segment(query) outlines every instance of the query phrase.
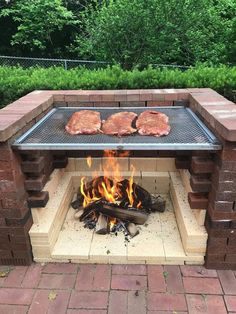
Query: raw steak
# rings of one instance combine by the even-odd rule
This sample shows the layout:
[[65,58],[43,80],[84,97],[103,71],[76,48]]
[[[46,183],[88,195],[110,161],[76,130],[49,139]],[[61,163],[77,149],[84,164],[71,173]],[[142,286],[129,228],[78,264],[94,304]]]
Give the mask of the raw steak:
[[153,135],[157,137],[159,137],[163,135],[168,135],[170,131],[170,127],[168,124],[169,119],[168,116],[162,113],[155,111],[143,111],[139,116],[136,122],[136,126],[140,135]]
[[78,134],[96,134],[100,132],[101,124],[100,112],[89,110],[82,110],[77,112],[73,113],[70,119],[66,125],[65,128],[67,132],[73,135]]
[[136,129],[132,127],[132,123],[133,121],[137,116],[138,115],[132,112],[120,112],[118,113],[112,114],[107,120],[103,121],[102,130],[103,133],[109,135],[116,135],[120,136],[127,135],[131,134],[137,131]]

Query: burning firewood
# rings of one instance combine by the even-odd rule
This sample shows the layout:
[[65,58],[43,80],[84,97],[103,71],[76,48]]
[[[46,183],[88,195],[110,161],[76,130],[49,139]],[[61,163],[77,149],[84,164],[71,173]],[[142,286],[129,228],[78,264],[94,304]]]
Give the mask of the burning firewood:
[[108,233],[108,223],[107,219],[104,215],[100,214],[97,221],[95,229],[97,234],[101,234],[104,235]]

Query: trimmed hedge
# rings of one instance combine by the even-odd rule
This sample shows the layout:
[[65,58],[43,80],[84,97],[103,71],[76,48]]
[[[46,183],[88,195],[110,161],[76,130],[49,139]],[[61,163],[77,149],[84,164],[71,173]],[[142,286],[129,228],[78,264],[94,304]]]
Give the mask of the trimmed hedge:
[[236,89],[236,67],[229,67],[225,66],[215,67],[208,67],[200,66],[183,72],[177,69],[157,69],[149,68],[141,71],[136,69],[129,71],[123,70],[118,66],[113,66],[108,68],[95,70],[90,70],[83,68],[78,68],[67,70],[58,67],[46,68],[35,68],[23,69],[19,67],[0,67],[0,107],[1,107],[34,90],[55,89],[53,90],[66,89],[121,89],[176,88],[207,87],[211,88],[217,91],[221,94],[233,100],[233,93]]

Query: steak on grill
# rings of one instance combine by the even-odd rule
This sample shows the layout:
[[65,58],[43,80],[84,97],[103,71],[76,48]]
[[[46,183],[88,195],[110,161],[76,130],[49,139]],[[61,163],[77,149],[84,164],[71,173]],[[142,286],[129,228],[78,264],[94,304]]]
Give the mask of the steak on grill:
[[120,112],[118,113],[112,114],[107,120],[103,121],[102,127],[102,131],[104,134],[111,135],[115,135],[119,136],[128,135],[136,132],[138,130],[132,127],[132,123],[137,116],[137,114],[132,112]]
[[101,124],[100,112],[89,110],[80,110],[82,111],[75,112],[73,113],[65,127],[66,131],[70,134],[72,135],[81,134],[96,134],[100,132]]
[[170,127],[168,123],[169,119],[168,116],[160,112],[154,111],[143,111],[139,116],[136,122],[136,126],[140,135],[153,135],[157,137],[163,136],[164,135],[168,135],[170,131]]

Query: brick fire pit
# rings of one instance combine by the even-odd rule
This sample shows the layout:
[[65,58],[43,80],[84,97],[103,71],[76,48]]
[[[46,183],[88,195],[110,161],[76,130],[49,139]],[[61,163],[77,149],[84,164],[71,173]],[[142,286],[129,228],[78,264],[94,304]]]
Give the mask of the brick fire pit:
[[[189,170],[190,177],[188,195],[190,207],[194,210],[207,210],[205,225],[208,235],[208,242],[205,262],[207,268],[221,268],[236,269],[236,130],[236,105],[210,89],[168,89],[166,90],[127,90],[105,91],[35,91],[10,104],[0,111],[0,264],[8,264],[23,265],[32,263],[31,245],[28,233],[32,225],[31,208],[45,206],[49,197],[48,193],[42,190],[54,168],[65,168],[68,157],[72,156],[67,152],[45,151],[12,151],[11,144],[43,117],[54,107],[86,107],[132,107],[185,105],[194,111],[203,122],[219,139],[223,147],[221,151],[215,152],[183,151],[155,152],[155,157],[175,157],[176,168]],[[78,152],[73,152],[73,157],[77,157]],[[149,153],[153,156],[153,152]]]

